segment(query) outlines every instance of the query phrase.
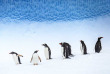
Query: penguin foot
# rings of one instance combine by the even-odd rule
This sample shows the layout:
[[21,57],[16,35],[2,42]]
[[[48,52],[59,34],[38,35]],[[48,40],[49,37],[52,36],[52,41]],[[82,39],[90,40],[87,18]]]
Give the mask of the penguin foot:
[[66,57],[65,59],[72,59],[70,57]]
[[68,58],[65,59],[72,59],[68,57]]
[[48,58],[51,59],[53,58]]
[[101,53],[99,52],[94,52],[97,53]]
[[32,64],[35,65],[39,65],[36,63]]
[[89,53],[84,53],[84,55],[88,54]]

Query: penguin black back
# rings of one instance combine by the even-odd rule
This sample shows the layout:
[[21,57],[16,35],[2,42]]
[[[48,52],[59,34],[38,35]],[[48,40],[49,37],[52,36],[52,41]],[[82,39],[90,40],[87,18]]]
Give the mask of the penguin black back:
[[14,54],[19,55],[17,53],[12,51],[13,52],[8,53],[10,54]]
[[87,54],[87,49],[85,44],[84,41],[81,40],[80,42],[81,42],[83,50],[82,48],[83,51],[83,54]]
[[99,37],[97,42],[96,43],[95,48],[95,52],[98,53],[102,50],[101,39],[104,37]]
[[71,45],[69,43],[63,42],[64,43],[59,43],[62,47],[66,47],[68,52],[69,57],[70,56],[74,56],[73,55],[71,52]]
[[49,59],[53,59],[51,57],[51,51],[48,45],[45,43],[46,44],[41,44],[46,48],[48,48],[49,55]]
[[68,44],[66,42],[62,43],[62,42],[58,44],[62,45],[60,46],[63,47],[63,55],[65,58],[69,58],[69,57]]
[[64,42],[64,44],[66,44],[68,48],[68,53],[70,57],[70,55],[73,56],[73,54],[71,52],[71,45],[68,43]]

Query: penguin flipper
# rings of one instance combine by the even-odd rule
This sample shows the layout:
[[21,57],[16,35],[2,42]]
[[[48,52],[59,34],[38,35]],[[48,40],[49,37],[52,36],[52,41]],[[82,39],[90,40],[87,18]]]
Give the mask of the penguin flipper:
[[38,57],[41,63],[41,59],[38,55]]
[[20,59],[19,55],[18,58],[19,64],[22,64],[20,60]]
[[33,56],[32,57],[30,63],[32,62]]

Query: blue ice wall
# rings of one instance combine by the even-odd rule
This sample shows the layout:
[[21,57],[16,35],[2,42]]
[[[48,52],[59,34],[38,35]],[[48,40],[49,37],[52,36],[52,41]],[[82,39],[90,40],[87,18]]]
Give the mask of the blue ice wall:
[[92,18],[105,15],[109,15],[110,13],[110,0],[0,0],[0,19],[7,18],[22,20],[39,21],[57,21],[61,20],[66,21],[76,20],[80,20],[88,18]]

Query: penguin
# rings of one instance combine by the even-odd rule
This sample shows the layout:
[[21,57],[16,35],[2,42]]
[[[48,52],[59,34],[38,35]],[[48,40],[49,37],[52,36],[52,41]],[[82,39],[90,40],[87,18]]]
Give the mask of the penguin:
[[80,40],[81,44],[80,48],[82,53],[85,55],[86,53],[87,55],[87,49],[85,44],[84,41]]
[[31,59],[30,64],[32,61],[33,65],[38,65],[39,61],[41,62],[41,59],[38,54],[37,54],[39,50],[38,50],[34,51],[34,52]]
[[69,56],[73,56],[73,54],[71,52],[71,45],[68,43],[64,42],[65,45],[66,43],[68,50]]
[[101,40],[103,37],[98,37],[98,41],[96,43],[95,47],[95,51],[96,53],[100,53],[101,49],[102,51]]
[[43,44],[41,45],[45,47],[44,52],[46,60],[52,59],[51,56],[51,51],[48,45],[47,44]]
[[61,50],[62,56],[64,59],[69,58],[68,45],[65,43],[59,43],[61,46]]
[[11,54],[12,54],[15,64],[22,64],[20,60],[20,57],[24,57],[23,56],[17,53],[12,51],[13,52],[8,53]]

